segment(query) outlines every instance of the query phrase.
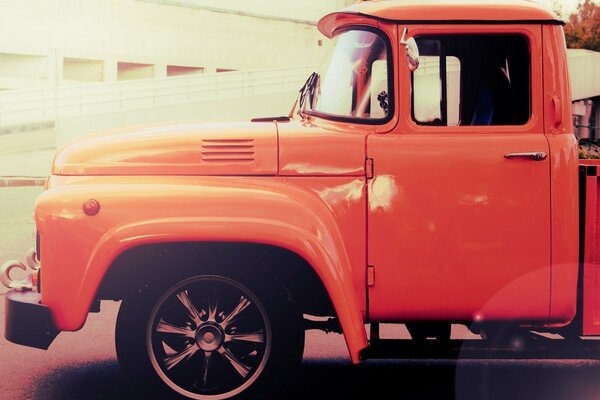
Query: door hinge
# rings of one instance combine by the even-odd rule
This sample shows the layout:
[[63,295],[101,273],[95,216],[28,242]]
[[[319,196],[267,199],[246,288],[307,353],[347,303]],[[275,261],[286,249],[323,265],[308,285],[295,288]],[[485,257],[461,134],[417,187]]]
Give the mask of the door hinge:
[[375,280],[375,266],[371,265],[368,265],[367,270],[367,286],[370,287],[374,286]]
[[365,170],[366,178],[368,179],[372,179],[374,176],[374,160],[371,158],[366,158],[365,165]]

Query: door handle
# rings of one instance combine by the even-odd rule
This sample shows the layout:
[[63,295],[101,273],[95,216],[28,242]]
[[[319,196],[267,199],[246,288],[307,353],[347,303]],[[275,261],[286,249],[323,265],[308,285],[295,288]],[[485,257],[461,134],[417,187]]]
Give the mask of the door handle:
[[504,158],[511,159],[528,159],[536,161],[541,161],[545,159],[546,159],[547,155],[545,152],[525,152],[521,153],[511,153],[505,154]]

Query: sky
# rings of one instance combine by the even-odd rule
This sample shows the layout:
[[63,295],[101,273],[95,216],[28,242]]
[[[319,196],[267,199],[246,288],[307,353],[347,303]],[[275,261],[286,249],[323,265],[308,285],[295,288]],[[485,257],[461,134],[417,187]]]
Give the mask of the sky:
[[[578,0],[558,0],[556,2],[561,4],[563,12],[563,17],[565,18],[575,11],[576,11],[576,7],[578,3]],[[541,0],[540,2],[544,5],[552,9],[553,9],[555,1],[551,0]]]

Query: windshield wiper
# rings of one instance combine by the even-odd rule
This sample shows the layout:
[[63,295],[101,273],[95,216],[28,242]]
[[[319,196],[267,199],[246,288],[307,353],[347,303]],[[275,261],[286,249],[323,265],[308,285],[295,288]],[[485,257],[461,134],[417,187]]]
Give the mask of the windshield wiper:
[[313,72],[308,78],[305,83],[300,90],[298,96],[290,113],[290,118],[292,118],[297,104],[298,106],[298,114],[303,118],[305,118],[304,111],[307,109],[307,103],[311,109],[314,98],[316,89],[318,85],[319,77],[319,73]]

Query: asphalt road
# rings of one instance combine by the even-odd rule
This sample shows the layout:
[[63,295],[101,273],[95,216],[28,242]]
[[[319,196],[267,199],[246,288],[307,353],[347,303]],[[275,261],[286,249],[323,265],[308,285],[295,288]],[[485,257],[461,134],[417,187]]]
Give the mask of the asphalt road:
[[[600,362],[591,360],[372,360],[358,366],[350,365],[343,339],[340,335],[311,331],[307,334],[307,345],[303,363],[289,390],[289,399],[345,399],[360,396],[376,399],[400,398],[405,399],[507,399],[593,400],[600,398]],[[119,303],[103,301],[101,314],[91,314],[84,328],[78,332],[61,333],[47,352],[15,345],[0,339],[0,400],[30,399],[50,400],[63,399],[135,399],[139,397],[122,375],[117,362],[114,347],[114,325]],[[34,197],[41,192],[41,188],[0,188],[0,261],[22,255],[31,245],[33,238],[33,226],[31,220]],[[404,328],[384,327],[381,334],[390,337],[407,337]],[[0,320],[4,318],[4,291],[0,291]],[[463,337],[468,333],[456,325],[452,336]],[[1,325],[0,333],[3,337],[4,329]]]

